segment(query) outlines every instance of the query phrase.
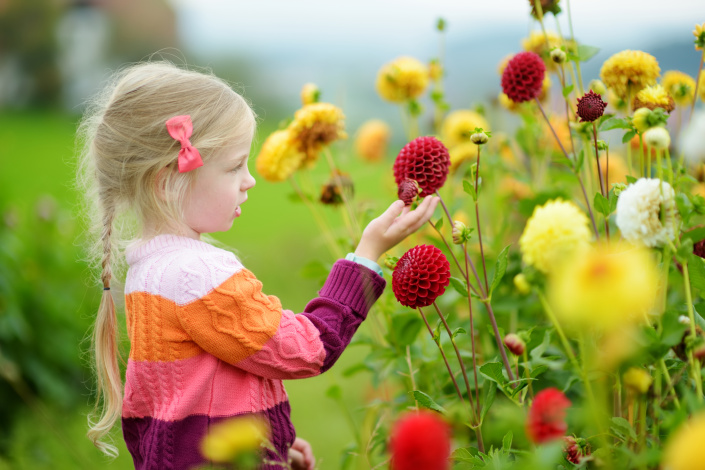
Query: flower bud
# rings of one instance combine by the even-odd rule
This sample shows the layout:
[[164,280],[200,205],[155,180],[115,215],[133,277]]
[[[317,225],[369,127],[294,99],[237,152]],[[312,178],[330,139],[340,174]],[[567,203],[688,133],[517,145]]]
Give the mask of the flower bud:
[[306,105],[318,102],[320,97],[320,91],[317,85],[313,83],[306,83],[302,88],[301,93],[301,97],[302,105]]
[[605,85],[601,80],[595,79],[589,83],[588,88],[588,89],[592,89],[595,93],[602,95],[606,94],[607,93],[607,89]]
[[387,256],[384,261],[385,266],[388,268],[393,271],[394,270],[399,259],[398,257],[391,256]]
[[557,48],[552,49],[550,53],[550,56],[553,62],[560,64],[565,63],[567,59],[567,56],[565,52],[559,48],[555,47]]
[[515,276],[513,280],[515,286],[519,292],[524,295],[528,295],[531,291],[531,287],[526,277],[523,273],[520,273]]
[[645,144],[656,149],[666,149],[670,146],[671,140],[668,130],[663,127],[653,127],[645,132],[643,136]]
[[472,230],[467,227],[463,222],[456,220],[453,225],[452,234],[453,244],[460,245],[466,243],[470,237]]
[[399,184],[398,191],[398,198],[402,200],[406,206],[408,206],[418,199],[421,189],[417,181],[407,178]]
[[651,110],[647,108],[638,108],[634,113],[632,120],[632,122],[638,132],[643,134],[647,130],[651,127],[650,126],[648,120],[651,113]]
[[479,132],[472,134],[470,138],[473,143],[477,145],[481,145],[487,143],[489,139],[486,133],[484,132]]
[[506,335],[504,339],[504,343],[511,353],[517,356],[521,356],[525,350],[525,344],[523,340],[517,335],[512,333]]
[[613,183],[612,186],[614,193],[614,194],[617,198],[621,193],[623,191],[627,189],[627,184],[623,183]]
[[645,394],[651,386],[653,379],[647,371],[641,368],[631,367],[623,374],[623,381],[626,388],[632,393],[636,395]]
[[603,151],[609,150],[608,149],[608,145],[605,141],[600,139],[601,140],[597,140],[597,146],[598,150]]
[[678,319],[678,322],[683,325],[688,325],[690,324],[690,320],[688,316],[684,315],[680,315]]

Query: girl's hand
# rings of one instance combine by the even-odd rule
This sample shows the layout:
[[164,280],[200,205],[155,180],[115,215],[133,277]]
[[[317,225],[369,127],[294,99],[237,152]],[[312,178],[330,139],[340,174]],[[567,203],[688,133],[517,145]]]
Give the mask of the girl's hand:
[[383,214],[370,222],[363,232],[360,242],[355,252],[356,255],[369,259],[376,262],[381,255],[396,245],[419,228],[429,220],[440,200],[437,196],[427,196],[415,210],[411,211],[409,206],[405,207],[403,201],[398,200],[391,204]]
[[305,440],[300,438],[296,438],[289,452],[289,462],[293,470],[314,470],[315,466],[315,458],[312,451],[311,445]]

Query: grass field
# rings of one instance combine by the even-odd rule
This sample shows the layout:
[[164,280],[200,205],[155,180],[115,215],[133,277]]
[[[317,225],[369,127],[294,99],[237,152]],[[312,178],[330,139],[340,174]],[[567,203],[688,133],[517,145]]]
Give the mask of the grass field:
[[[330,263],[333,259],[326,249],[321,235],[308,209],[301,203],[292,202],[288,196],[293,192],[289,183],[273,184],[263,181],[254,171],[255,148],[249,165],[258,183],[250,192],[241,217],[230,232],[217,234],[217,238],[236,249],[243,262],[263,283],[268,294],[279,296],[285,308],[300,312],[321,286],[318,281],[301,277],[300,272],[311,261]],[[58,114],[24,112],[20,113],[0,113],[3,145],[0,158],[0,198],[23,215],[33,210],[39,196],[49,195],[58,201],[60,207],[73,216],[77,197],[72,188],[73,176],[75,117]],[[334,368],[324,375],[312,379],[286,382],[292,406],[292,418],[300,436],[311,441],[322,468],[337,468],[341,450],[354,439],[343,413],[333,400],[326,397],[326,389],[335,384],[342,388],[344,401],[359,419],[362,396],[370,386],[364,374],[345,379],[340,372],[365,354],[363,347],[349,348]],[[67,416],[54,408],[50,402],[42,405],[46,413],[27,410],[14,434],[10,461],[0,461],[0,469],[110,468],[114,469],[131,468],[131,459],[122,444],[120,458],[108,463],[84,436],[87,407]],[[391,179],[391,162],[371,166],[358,164],[343,150],[352,146],[347,142],[340,145],[338,161],[342,169],[350,173],[355,185],[357,203],[370,203],[377,214],[395,199],[395,188]],[[327,177],[328,169],[323,158],[310,175],[318,188]],[[340,225],[339,211],[323,206],[322,212],[332,225]],[[265,123],[257,140],[262,142],[271,128]],[[86,295],[86,301],[93,301],[97,310],[98,295]],[[122,443],[120,429],[115,428],[116,441]],[[369,329],[373,324],[366,321],[361,330]],[[86,279],[76,279],[76,283],[85,283]]]

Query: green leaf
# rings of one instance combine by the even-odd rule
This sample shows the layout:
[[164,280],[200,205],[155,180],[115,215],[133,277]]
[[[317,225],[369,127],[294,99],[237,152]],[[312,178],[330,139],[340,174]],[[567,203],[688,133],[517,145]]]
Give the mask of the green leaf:
[[571,84],[571,85],[564,87],[562,93],[564,98],[567,98],[573,90],[574,89],[574,85]]
[[415,390],[411,392],[418,403],[425,408],[429,409],[443,413],[447,413],[445,409],[434,401],[430,396],[423,392],[418,390]]
[[463,180],[463,187],[464,191],[472,196],[474,202],[477,200],[477,195],[474,187],[469,181],[465,180]]
[[342,399],[342,388],[338,385],[336,384],[329,387],[326,392],[326,396],[332,399],[337,401]]
[[618,200],[618,196],[615,194],[614,189],[611,189],[608,194],[610,210],[610,214],[616,210],[616,208]]
[[615,129],[631,129],[632,127],[627,119],[621,118],[612,117],[612,118],[606,120],[602,122],[599,127],[599,130],[604,131]]
[[578,60],[581,62],[586,62],[597,54],[601,49],[596,47],[582,44],[578,46],[577,51]]
[[308,279],[325,279],[328,275],[329,270],[321,261],[314,260],[305,265],[302,269],[300,273],[301,277]]
[[452,338],[454,338],[460,334],[468,333],[466,331],[466,330],[461,327],[459,327],[455,329],[452,334]]
[[626,179],[628,184],[632,184],[636,182],[637,180],[637,178],[633,176],[629,175],[627,175]]
[[630,141],[637,133],[637,131],[636,130],[631,130],[624,135],[622,139],[622,143],[626,143]]
[[699,227],[688,231],[682,234],[682,239],[691,239],[694,244],[705,239],[705,226]]
[[503,372],[503,367],[502,363],[498,362],[491,362],[483,364],[480,368],[480,372],[485,376],[494,382],[498,384],[503,386],[507,384],[508,380],[504,377]]
[[678,248],[675,254],[677,260],[681,263],[685,262],[689,259],[689,255],[693,254],[693,241],[690,239],[684,239],[681,244]]
[[691,287],[698,289],[702,292],[705,292],[705,260],[692,253],[690,253],[688,257],[688,270]]
[[549,370],[548,366],[544,365],[545,364],[540,364],[530,370],[530,374],[532,378],[536,378],[540,375]]
[[626,419],[619,417],[612,417],[611,420],[612,421],[611,428],[614,433],[621,437],[626,441],[628,437],[636,442],[637,439],[635,431],[631,425]]
[[455,277],[451,277],[450,279],[450,283],[453,288],[461,295],[465,297],[468,297],[468,292],[467,285],[464,279],[457,278]]
[[502,444],[502,449],[507,451],[511,450],[511,446],[513,438],[513,434],[511,430],[507,432],[507,434],[503,437]]
[[606,217],[608,217],[610,213],[610,204],[609,200],[599,193],[596,193],[594,199],[594,206],[596,211],[602,214]]
[[441,227],[442,228],[444,221],[443,217],[441,217],[434,225],[436,229],[436,230],[440,231]]
[[487,413],[491,407],[495,399],[497,390],[497,386],[493,383],[489,382],[485,382],[485,386],[488,388],[485,394],[485,399],[483,400],[483,404],[481,412],[480,421],[483,422]]
[[463,462],[479,464],[483,464],[483,462],[480,458],[480,453],[478,449],[470,446],[470,447],[459,448],[453,451],[451,455],[451,460],[458,462]]
[[413,343],[416,339],[423,326],[423,322],[416,312],[412,312],[393,316],[390,334],[399,346],[404,347]]
[[582,168],[585,158],[585,149],[583,148],[579,151],[578,155],[577,160],[575,163],[575,170],[579,172]]
[[683,337],[683,334],[687,328],[687,326],[679,322],[680,312],[668,309],[663,313],[661,320],[662,327],[661,334],[660,343],[667,348],[670,348],[680,343]]
[[499,284],[504,275],[506,271],[508,261],[507,260],[509,247],[512,245],[508,245],[499,253],[496,263],[495,270],[491,285],[490,290],[489,296],[491,297],[492,293]]

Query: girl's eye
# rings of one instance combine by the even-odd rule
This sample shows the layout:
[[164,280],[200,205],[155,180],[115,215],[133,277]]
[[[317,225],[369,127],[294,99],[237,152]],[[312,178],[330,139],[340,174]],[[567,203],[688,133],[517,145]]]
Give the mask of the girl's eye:
[[240,164],[231,170],[232,171],[234,172],[239,170],[245,165],[242,163]]

